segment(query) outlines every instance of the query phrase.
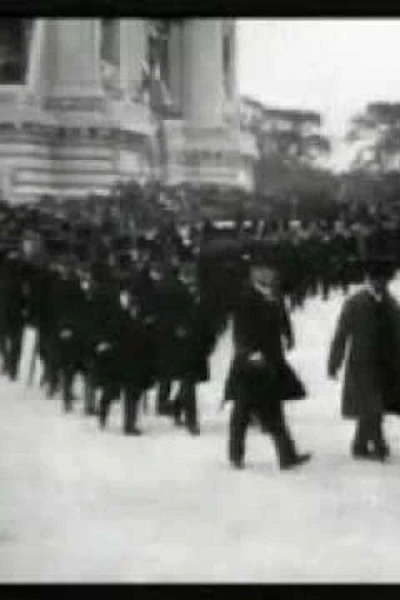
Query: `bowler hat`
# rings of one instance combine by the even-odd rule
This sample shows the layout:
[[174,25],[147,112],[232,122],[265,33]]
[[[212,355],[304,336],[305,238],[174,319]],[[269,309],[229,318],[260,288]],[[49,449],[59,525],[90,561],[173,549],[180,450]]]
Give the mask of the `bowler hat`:
[[377,256],[368,257],[365,262],[365,269],[367,274],[371,277],[376,278],[391,279],[395,273],[396,267],[396,262],[392,256],[382,255]]

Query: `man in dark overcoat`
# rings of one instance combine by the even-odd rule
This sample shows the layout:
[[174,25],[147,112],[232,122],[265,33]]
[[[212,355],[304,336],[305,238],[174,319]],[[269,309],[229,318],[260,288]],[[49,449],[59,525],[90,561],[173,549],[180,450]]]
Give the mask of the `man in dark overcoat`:
[[202,300],[196,279],[195,264],[190,261],[184,261],[180,270],[180,281],[183,286],[183,291],[186,295],[184,303],[182,300],[177,331],[176,354],[179,384],[179,390],[174,402],[174,416],[176,424],[180,424],[183,415],[185,426],[192,435],[200,435],[197,401],[197,385],[209,379],[209,369],[208,360],[214,346],[216,335],[215,325],[206,305]]
[[100,427],[105,428],[107,419],[112,402],[120,397],[120,376],[118,363],[119,359],[118,345],[119,341],[118,323],[119,303],[119,287],[111,271],[107,265],[101,262],[97,262],[91,267],[92,280],[92,288],[89,302],[87,306],[92,309],[92,317],[87,335],[90,336],[90,343],[92,350],[91,377],[93,388],[101,390],[101,394],[99,411]]
[[181,375],[181,360],[184,355],[183,344],[180,335],[182,319],[187,311],[188,295],[184,285],[179,280],[176,269],[173,264],[166,263],[160,271],[160,279],[155,284],[155,313],[159,352],[157,410],[159,414],[164,415],[170,414],[170,395],[173,381],[179,379]]
[[81,358],[82,372],[84,380],[84,411],[86,415],[93,416],[97,414],[96,399],[95,364],[94,360],[95,356],[96,324],[97,299],[96,294],[96,287],[91,274],[90,270],[87,266],[81,269],[80,278],[80,283],[82,294],[81,325],[80,337],[81,339]]
[[137,426],[138,407],[141,396],[154,382],[157,365],[157,340],[155,332],[145,322],[139,312],[139,304],[127,290],[123,290],[120,294],[108,297],[107,314],[103,313],[103,324],[101,330],[95,333],[98,335],[96,346],[96,363],[98,371],[98,383],[102,389],[102,395],[100,400],[99,419],[101,428],[105,428],[112,403],[122,395],[123,403],[123,430],[126,435],[140,435],[141,431]]
[[66,257],[62,266],[60,277],[56,282],[53,297],[55,303],[54,340],[53,352],[57,370],[62,389],[64,408],[67,412],[71,410],[73,401],[72,386],[75,374],[81,369],[82,345],[82,324],[83,293],[71,259]]
[[25,278],[24,267],[24,261],[18,245],[10,249],[2,265],[1,275],[0,273],[1,287],[0,292],[2,296],[2,320],[4,327],[5,369],[11,380],[16,380],[21,353],[23,334],[24,329],[27,319],[27,314],[29,303],[29,293],[28,284]]
[[123,428],[125,435],[140,435],[141,431],[137,426],[137,422],[139,402],[144,392],[152,386],[155,381],[157,365],[157,337],[153,324],[147,320],[140,311],[139,301],[126,289],[121,292],[120,300],[121,306],[118,312],[118,323],[117,327],[118,335],[116,349],[118,353],[119,377],[122,393],[124,413]]
[[277,274],[263,265],[255,263],[250,268],[249,278],[244,284],[233,312],[233,329],[234,355],[226,389],[230,399],[234,401],[229,428],[229,458],[232,465],[237,468],[243,468],[245,455],[245,440],[248,426],[252,417],[256,415],[261,423],[263,431],[270,434],[275,445],[281,470],[299,465],[309,460],[310,454],[298,454],[288,429],[283,410],[283,401],[288,399],[303,398],[305,394],[304,386],[285,360],[282,339],[285,338],[289,348],[293,345],[293,337],[287,312],[279,296]]
[[400,307],[388,291],[387,286],[393,274],[393,264],[389,259],[378,258],[368,261],[366,285],[346,300],[340,314],[331,345],[328,362],[328,376],[335,378],[347,355],[342,398],[342,414],[344,418],[353,419],[357,422],[355,435],[352,446],[352,453],[355,458],[366,458],[384,460],[389,456],[389,448],[385,440],[382,427],[384,414],[388,412],[400,413]]

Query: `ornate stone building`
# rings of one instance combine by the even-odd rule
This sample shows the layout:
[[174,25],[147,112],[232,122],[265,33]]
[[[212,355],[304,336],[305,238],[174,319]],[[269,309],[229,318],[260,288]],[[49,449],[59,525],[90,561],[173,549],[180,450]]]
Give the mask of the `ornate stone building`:
[[104,193],[119,181],[134,179],[141,181],[156,179],[169,186],[185,182],[252,188],[251,162],[255,157],[255,145],[249,133],[240,129],[238,90],[235,71],[237,51],[234,20],[200,19],[159,21],[139,19],[104,20],[100,19],[2,19],[0,23],[0,182],[2,193],[14,202],[47,194],[59,196],[80,196],[91,192]]

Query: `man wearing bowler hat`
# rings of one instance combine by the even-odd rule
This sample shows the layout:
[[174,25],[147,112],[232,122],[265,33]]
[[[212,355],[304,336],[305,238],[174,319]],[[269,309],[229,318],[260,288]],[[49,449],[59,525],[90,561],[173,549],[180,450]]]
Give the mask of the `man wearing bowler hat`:
[[369,259],[366,263],[366,285],[346,300],[342,309],[331,344],[328,362],[328,375],[334,379],[342,364],[346,362],[342,401],[342,414],[344,418],[357,420],[356,431],[352,446],[353,458],[360,459],[386,460],[389,454],[389,447],[385,440],[383,430],[383,416],[389,412],[400,415],[400,307],[386,287],[394,274],[394,261],[389,257],[382,256]]
[[226,387],[229,398],[234,401],[230,422],[229,437],[229,458],[233,467],[240,468],[244,467],[246,433],[253,414],[260,420],[263,431],[271,436],[275,446],[281,470],[304,464],[310,459],[310,454],[299,454],[290,435],[283,408],[283,401],[304,398],[306,394],[304,386],[285,359],[283,342],[284,338],[289,348],[293,347],[294,341],[289,318],[279,291],[277,272],[268,268],[258,260],[249,268],[249,277],[245,281],[233,311],[233,329],[234,355]]

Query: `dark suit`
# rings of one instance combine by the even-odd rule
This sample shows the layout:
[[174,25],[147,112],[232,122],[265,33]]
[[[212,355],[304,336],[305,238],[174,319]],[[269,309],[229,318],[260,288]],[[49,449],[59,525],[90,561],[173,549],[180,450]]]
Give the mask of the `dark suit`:
[[2,297],[1,306],[1,318],[4,330],[5,369],[12,380],[16,379],[21,351],[23,332],[27,317],[27,312],[29,304],[29,285],[25,278],[24,269],[24,261],[16,255],[15,258],[6,258],[2,266],[1,275],[1,288],[0,292]]
[[124,405],[124,418],[123,429],[126,434],[136,431],[136,424],[138,403],[143,392],[154,383],[157,365],[156,340],[155,334],[150,327],[146,325],[139,315],[134,316],[128,308],[122,308],[119,302],[119,298],[115,298],[113,304],[109,304],[108,321],[102,332],[99,342],[108,344],[108,348],[98,353],[97,365],[101,372],[101,381],[103,392],[100,404],[100,425],[105,427],[112,401],[118,398],[122,393]]
[[[246,432],[252,415],[256,415],[261,422],[264,431],[269,433],[275,443],[281,467],[290,463],[296,455],[294,444],[289,435],[285,421],[282,405],[282,400],[305,397],[305,389],[285,360],[282,345],[282,334],[291,342],[292,334],[289,320],[283,303],[267,300],[255,289],[249,287],[242,292],[233,314],[233,334],[235,351],[227,386],[229,398],[235,400],[230,423],[229,458],[234,464],[244,461]],[[261,353],[260,363],[251,362],[251,356],[255,353]]]
[[120,382],[123,394],[124,410],[124,432],[128,434],[137,431],[136,423],[139,401],[144,391],[148,389],[155,382],[157,365],[157,339],[152,326],[145,323],[140,314],[135,315],[128,309],[121,308],[118,317],[119,342],[118,346],[120,370]]
[[72,384],[74,376],[78,370],[81,370],[82,344],[82,317],[83,295],[78,278],[71,273],[56,280],[53,298],[55,304],[54,339],[53,351],[56,369],[62,384],[63,398],[65,410],[70,410],[72,405]]

